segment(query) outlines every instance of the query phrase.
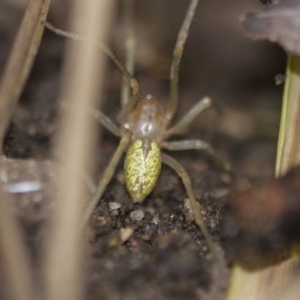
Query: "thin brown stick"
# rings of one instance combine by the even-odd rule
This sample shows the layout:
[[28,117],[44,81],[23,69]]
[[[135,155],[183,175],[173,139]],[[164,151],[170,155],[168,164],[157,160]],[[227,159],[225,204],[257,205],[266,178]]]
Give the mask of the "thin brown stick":
[[70,43],[67,53],[67,60],[64,72],[64,84],[61,97],[61,102],[65,102],[67,106],[73,106],[72,110],[65,109],[61,111],[60,130],[55,151],[64,162],[67,167],[64,174],[60,176],[58,187],[58,204],[52,219],[45,251],[45,287],[47,300],[72,300],[81,299],[84,291],[83,264],[83,232],[81,226],[84,208],[84,200],[88,198],[86,188],[78,170],[89,170],[91,163],[91,150],[96,134],[92,119],[85,111],[85,106],[92,107],[98,106],[95,101],[99,99],[99,89],[102,85],[104,74],[104,58],[94,46],[94,41],[100,40],[104,42],[113,7],[114,1],[110,0],[94,0],[86,1],[78,0],[74,2],[71,28],[76,32],[83,31],[86,38],[85,43]]
[[[4,136],[15,107],[29,74],[41,40],[43,29],[39,22],[46,17],[48,11],[50,0],[31,0],[28,4],[7,64],[3,74],[0,86],[0,145],[2,145]],[[8,205],[8,196],[2,191],[0,185],[0,240],[1,262],[3,277],[7,280],[6,285],[7,293],[12,299],[23,300],[29,300],[34,299],[34,293],[32,283],[32,272],[27,251],[22,239],[21,231]]]
[[29,2],[18,33],[13,46],[10,57],[7,64],[1,81],[0,90],[0,145],[2,145],[3,139],[13,113],[15,107],[26,82],[39,47],[44,28],[40,22],[47,17],[50,0],[30,0]]

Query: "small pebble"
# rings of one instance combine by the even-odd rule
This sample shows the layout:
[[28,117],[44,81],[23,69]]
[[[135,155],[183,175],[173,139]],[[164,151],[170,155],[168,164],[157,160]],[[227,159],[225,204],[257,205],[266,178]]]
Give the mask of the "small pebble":
[[190,202],[189,198],[185,198],[183,204],[184,202],[184,212],[185,218],[187,222],[192,222],[194,221],[194,217]]
[[122,205],[116,202],[109,202],[109,206],[110,210],[116,210],[120,208],[121,206]]
[[230,190],[229,188],[220,188],[218,189],[217,189],[211,192],[211,196],[215,198],[222,198],[229,194]]
[[156,225],[158,225],[160,221],[159,214],[156,214],[153,218],[153,223]]
[[141,221],[144,217],[144,212],[141,210],[134,210],[136,211],[132,211],[130,214],[130,218],[134,221]]
[[133,232],[134,232],[132,228],[121,228],[120,231],[120,238],[122,243],[123,243],[129,240],[130,238],[133,234]]
[[126,183],[125,182],[125,177],[123,172],[118,172],[116,177],[118,181],[122,184]]
[[210,223],[210,229],[215,230],[217,226],[216,220],[213,218],[211,218]]

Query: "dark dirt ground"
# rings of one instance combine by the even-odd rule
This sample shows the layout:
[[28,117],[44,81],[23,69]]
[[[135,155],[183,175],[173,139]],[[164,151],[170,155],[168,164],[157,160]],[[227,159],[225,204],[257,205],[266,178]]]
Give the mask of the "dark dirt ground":
[[[226,194],[235,189],[246,189],[258,182],[273,177],[278,126],[281,103],[282,86],[274,86],[275,75],[284,73],[285,55],[277,46],[262,42],[254,42],[245,38],[238,26],[238,15],[248,10],[261,8],[258,0],[231,1],[230,6],[222,0],[200,2],[182,60],[180,76],[180,104],[178,116],[182,116],[199,98],[205,95],[212,96],[223,113],[218,116],[213,108],[208,109],[193,123],[185,136],[191,138],[201,138],[212,143],[219,155],[231,163],[234,174],[233,178],[215,167],[207,154],[196,151],[171,153],[187,170],[191,177],[196,197],[203,207],[202,214],[206,225],[214,241],[220,246],[220,223]],[[163,167],[160,178],[154,191],[143,204],[133,204],[125,188],[121,163],[114,177],[95,211],[87,234],[89,258],[85,276],[87,284],[87,299],[223,299],[228,276],[227,262],[212,260],[200,230],[190,219],[190,213],[184,204],[187,196],[180,180],[168,167]],[[13,193],[17,212],[28,233],[28,242],[32,250],[33,261],[36,261],[42,233],[42,226],[52,205],[51,198],[51,179],[56,173],[56,166],[50,162],[51,145],[55,139],[57,103],[65,40],[46,30],[38,57],[7,134],[4,146],[5,155],[13,160],[2,159],[8,174],[8,193],[15,182],[37,178],[42,182],[43,190],[29,194]],[[172,50],[188,1],[157,0],[153,1],[139,0],[136,7],[137,57],[136,75],[143,95],[150,93],[165,101],[168,95],[168,76]],[[0,3],[0,72],[2,72],[25,7],[19,2],[2,1]],[[103,99],[104,111],[114,119],[120,108],[118,101],[121,76],[119,70],[110,62]],[[98,166],[96,172],[99,176],[117,145],[118,140],[103,129],[97,156]],[[65,23],[68,4],[63,1],[54,1],[48,19],[59,28],[67,28]],[[121,13],[119,9],[112,31],[111,46],[122,59],[123,47],[123,33],[120,25]],[[230,257],[230,253],[222,253],[221,256]]]

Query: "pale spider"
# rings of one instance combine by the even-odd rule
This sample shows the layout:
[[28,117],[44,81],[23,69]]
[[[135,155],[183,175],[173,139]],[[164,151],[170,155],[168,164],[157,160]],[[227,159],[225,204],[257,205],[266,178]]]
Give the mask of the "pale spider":
[[[88,220],[108,184],[111,180],[123,152],[127,151],[124,164],[125,178],[127,189],[133,201],[141,203],[152,191],[160,174],[162,162],[175,170],[182,179],[190,201],[196,223],[200,228],[211,251],[214,249],[210,236],[204,224],[200,211],[200,205],[195,198],[190,178],[183,166],[173,158],[165,153],[161,152],[161,149],[174,150],[205,149],[226,168],[225,164],[216,156],[211,146],[203,140],[195,139],[176,141],[166,141],[172,136],[181,132],[206,108],[212,104],[212,100],[207,97],[203,98],[185,114],[177,124],[171,126],[171,122],[177,110],[178,102],[178,80],[179,66],[188,32],[199,0],[191,0],[174,49],[170,75],[170,97],[166,108],[156,99],[149,95],[140,100],[138,83],[107,46],[97,43],[113,60],[123,73],[132,89],[132,94],[129,99],[124,98],[122,102],[122,109],[117,118],[119,127],[109,118],[99,111],[90,110],[91,114],[97,119],[110,131],[121,138],[119,145],[104,172],[97,189],[90,203],[85,219]],[[77,35],[60,30],[45,22],[45,26],[60,35],[70,37],[77,40],[86,39]]]

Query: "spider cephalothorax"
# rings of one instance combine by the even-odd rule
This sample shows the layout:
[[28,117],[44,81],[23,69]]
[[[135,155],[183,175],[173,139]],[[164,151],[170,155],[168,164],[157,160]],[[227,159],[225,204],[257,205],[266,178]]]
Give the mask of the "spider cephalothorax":
[[162,104],[156,99],[149,94],[147,97],[140,100],[137,104],[134,110],[120,121],[121,125],[125,131],[130,131],[132,134],[132,140],[148,137],[147,138],[156,140],[157,143],[160,144],[164,137],[165,130],[166,126],[166,122],[164,108]]

